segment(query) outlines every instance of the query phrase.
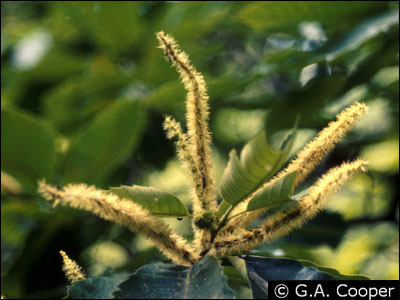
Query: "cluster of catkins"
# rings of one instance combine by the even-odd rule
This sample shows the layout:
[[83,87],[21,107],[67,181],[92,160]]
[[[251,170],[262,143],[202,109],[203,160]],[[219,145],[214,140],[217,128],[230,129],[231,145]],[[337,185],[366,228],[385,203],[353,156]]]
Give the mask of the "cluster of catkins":
[[[192,66],[188,57],[179,47],[173,38],[163,32],[158,32],[157,36],[160,46],[169,62],[176,68],[187,91],[186,108],[187,132],[184,132],[179,122],[168,116],[163,124],[168,138],[174,139],[177,150],[178,157],[190,174],[193,218],[194,240],[191,244],[181,236],[176,233],[165,223],[138,204],[126,199],[122,199],[109,191],[105,191],[83,184],[70,184],[62,188],[49,185],[42,180],[39,184],[39,192],[45,199],[54,201],[54,205],[60,204],[92,212],[102,218],[122,225],[135,232],[142,234],[149,239],[169,258],[177,264],[189,266],[206,254],[218,256],[239,254],[284,235],[314,216],[323,209],[332,195],[337,192],[352,175],[365,169],[366,162],[359,159],[331,169],[316,182],[298,201],[298,205],[281,211],[268,217],[262,225],[252,230],[247,229],[265,212],[265,208],[246,213],[247,204],[257,192],[292,172],[297,172],[295,187],[302,183],[306,178],[366,111],[368,106],[357,102],[345,109],[302,150],[296,156],[285,169],[262,185],[233,209],[228,211],[225,216],[218,218],[217,212],[219,208],[217,191],[215,183],[211,155],[211,135],[208,128],[209,111],[207,90],[203,76]],[[61,251],[64,261],[64,270],[70,281],[83,280],[85,276],[77,264]]]

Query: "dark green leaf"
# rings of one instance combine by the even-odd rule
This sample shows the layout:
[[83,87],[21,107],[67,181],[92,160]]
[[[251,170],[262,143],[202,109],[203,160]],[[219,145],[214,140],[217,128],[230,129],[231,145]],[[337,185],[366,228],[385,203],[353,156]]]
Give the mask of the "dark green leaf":
[[143,31],[143,24],[144,20],[140,20],[138,12],[138,4],[134,2],[124,2],[117,6],[110,1],[96,3],[88,2],[83,4],[76,2],[61,2],[57,4],[61,12],[65,14],[65,18],[70,19],[74,25],[78,25],[80,29],[93,38],[98,45],[109,51],[116,50],[123,51],[139,40],[139,36]]
[[122,276],[104,277],[92,278],[88,278],[84,280],[75,282],[75,283],[68,287],[68,298],[73,299],[112,299],[114,293],[119,289],[118,286],[127,279],[127,276],[121,275]]
[[120,285],[120,290],[115,295],[116,298],[123,299],[216,299],[230,299],[234,298],[234,293],[227,285],[226,278],[223,274],[219,263],[216,259],[210,256],[206,256],[197,263],[191,268],[162,263],[147,265],[141,268],[125,282]]
[[99,184],[129,157],[138,144],[144,124],[145,116],[145,111],[138,103],[130,101],[115,101],[93,120],[88,127],[84,129],[72,140],[64,161],[64,182],[85,182],[91,184]]
[[39,119],[24,113],[8,110],[2,110],[1,115],[1,160],[2,170],[8,173],[22,183],[25,188],[32,191],[36,189],[36,181],[43,178],[50,179],[54,171],[55,157],[55,147],[54,143],[55,137],[53,130],[47,123]]
[[35,228],[38,220],[37,213],[37,207],[29,203],[25,203],[19,199],[15,198],[11,198],[7,201],[2,199],[1,210],[1,273],[4,277],[8,271],[20,254],[22,250],[30,232]]
[[148,210],[153,214],[162,216],[167,217],[182,217],[189,216],[188,210],[185,205],[182,201],[172,194],[152,187],[147,187],[135,185],[133,186],[110,187],[111,191],[117,195],[122,198],[129,199],[139,204],[143,207]]
[[338,271],[328,268],[318,267],[309,262],[303,261],[298,261],[290,259],[274,258],[270,258],[255,256],[245,256],[243,257],[246,262],[246,266],[253,293],[254,299],[264,299],[268,297],[268,281],[273,280],[324,280],[347,279],[359,279],[357,280],[368,279],[364,276],[348,276],[340,274]]
[[274,206],[292,201],[290,198],[292,196],[294,189],[294,183],[297,176],[297,172],[292,172],[268,185],[254,195],[248,204],[247,211],[250,211],[263,208]]
[[[238,20],[246,24],[255,30],[268,31],[283,29],[287,30],[294,29],[300,22],[309,21],[319,21],[323,24],[328,25],[335,25],[336,31],[341,26],[349,24],[349,20],[356,19],[358,16],[372,12],[375,10],[384,8],[387,4],[378,2],[363,3],[355,1],[338,3],[334,1],[289,2],[281,2],[252,2],[246,5],[237,15]],[[340,22],[340,20],[345,20],[348,22]]]

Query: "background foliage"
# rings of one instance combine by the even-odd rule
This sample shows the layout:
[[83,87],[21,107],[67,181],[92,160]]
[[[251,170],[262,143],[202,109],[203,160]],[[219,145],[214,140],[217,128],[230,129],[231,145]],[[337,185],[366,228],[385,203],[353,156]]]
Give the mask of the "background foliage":
[[[22,183],[22,193],[14,195],[1,190],[1,271],[2,293],[11,298],[38,298],[61,297],[65,295],[65,284],[58,252],[61,248],[79,262],[90,275],[98,275],[110,269],[132,270],[152,261],[164,260],[162,256],[143,239],[116,225],[110,224],[87,213],[64,208],[53,209],[35,194],[37,180],[43,178],[55,184],[63,185],[70,182],[84,182],[102,187],[137,184],[149,185],[169,191],[188,202],[186,175],[175,159],[173,146],[165,137],[162,127],[163,115],[170,114],[184,122],[184,88],[156,45],[155,32],[162,30],[173,35],[204,75],[209,88],[215,164],[218,180],[233,148],[240,150],[245,142],[266,127],[271,144],[277,143],[299,114],[299,134],[294,148],[298,149],[343,108],[356,100],[365,101],[371,108],[369,113],[323,163],[314,177],[345,160],[360,156],[369,161],[369,172],[355,177],[332,201],[329,209],[305,227],[254,252],[258,254],[305,259],[322,266],[334,268],[345,274],[363,273],[374,279],[399,279],[398,191],[397,187],[399,159],[398,96],[399,89],[398,3],[382,1],[362,2],[169,2],[15,2],[1,1],[1,169]],[[245,297],[249,295],[249,285],[234,268],[224,263],[229,285]],[[190,219],[167,219],[180,232],[190,238]]]

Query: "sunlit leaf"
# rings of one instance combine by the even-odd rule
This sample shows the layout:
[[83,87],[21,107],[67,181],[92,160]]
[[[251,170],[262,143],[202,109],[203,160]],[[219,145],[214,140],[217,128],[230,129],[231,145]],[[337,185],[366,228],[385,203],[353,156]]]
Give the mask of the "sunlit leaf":
[[248,204],[247,211],[250,211],[263,208],[274,206],[292,201],[290,197],[293,193],[294,189],[294,182],[297,176],[297,172],[292,172],[281,178],[266,186],[254,195]]
[[189,215],[188,211],[185,205],[182,201],[172,194],[152,187],[147,187],[135,185],[133,186],[110,187],[111,191],[117,195],[122,198],[129,199],[139,204],[143,207],[148,210],[153,214],[166,217],[184,217]]
[[257,188],[261,182],[271,177],[283,164],[293,143],[295,134],[293,132],[282,142],[281,149],[277,150],[268,145],[265,131],[263,131],[249,142],[243,149],[239,158],[235,150],[231,150],[229,162],[223,174],[221,182],[220,193],[225,201],[234,206]]

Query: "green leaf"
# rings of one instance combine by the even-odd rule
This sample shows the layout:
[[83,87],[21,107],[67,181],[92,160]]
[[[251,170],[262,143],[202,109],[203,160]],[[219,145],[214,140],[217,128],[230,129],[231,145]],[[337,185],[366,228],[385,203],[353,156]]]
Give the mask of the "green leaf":
[[1,212],[1,273],[3,278],[6,275],[8,271],[14,264],[22,252],[29,235],[33,229],[37,226],[38,218],[38,208],[32,202],[28,202],[17,198],[10,198],[6,200],[2,197]]
[[246,265],[244,260],[238,257],[234,256],[228,256],[227,258],[229,261],[240,274],[247,283],[250,283],[247,272]]
[[246,262],[247,271],[253,293],[255,299],[263,299],[268,298],[268,281],[273,280],[334,280],[338,279],[343,280],[364,280],[368,277],[358,275],[350,276],[341,274],[336,270],[317,266],[307,261],[299,261],[291,259],[281,258],[275,258],[255,256],[243,256],[243,258]]
[[293,30],[297,27],[299,23],[307,21],[319,21],[324,25],[329,25],[334,26],[335,30],[343,29],[343,26],[348,25],[349,20],[357,20],[362,16],[367,14],[386,7],[386,3],[361,3],[356,1],[343,3],[332,1],[314,1],[310,2],[251,2],[238,12],[236,18],[253,29],[261,31]]
[[80,74],[76,76],[72,76],[51,88],[42,99],[43,112],[53,123],[60,132],[64,134],[69,135],[79,128],[81,125],[93,115],[98,112],[104,107],[110,104],[110,95],[118,94],[131,83],[133,77],[124,72],[113,62],[109,58],[102,56],[97,56],[90,63],[86,63],[86,68],[83,76]]
[[346,34],[344,39],[337,43],[326,53],[323,54],[329,62],[349,51],[355,50],[359,48],[362,44],[368,40],[373,38],[386,32],[393,26],[398,25],[399,21],[399,13],[398,9],[396,9],[375,17],[367,20],[363,22],[356,27],[350,32]]
[[250,211],[263,208],[266,208],[293,201],[290,197],[292,196],[294,189],[294,183],[297,176],[297,171],[290,173],[268,185],[254,195],[248,204],[247,211]]
[[92,2],[83,3],[73,2],[62,2],[55,4],[66,19],[71,20],[70,22],[76,26],[84,33],[91,37],[99,46],[108,51],[123,51],[140,41],[140,37],[145,27],[141,26],[147,20],[139,18],[139,4],[134,2],[125,2],[120,5],[115,5],[110,1],[96,3]]
[[189,216],[189,213],[184,203],[178,198],[174,195],[170,193],[152,187],[148,187],[135,185],[131,186],[111,187],[110,190],[117,195],[122,198],[129,199],[140,205],[144,208],[148,210],[153,214],[166,217],[182,217]]
[[231,151],[229,161],[221,180],[220,192],[224,200],[234,207],[237,204],[257,188],[261,183],[269,178],[282,166],[286,159],[294,140],[294,129],[291,134],[283,141],[281,150],[277,150],[268,145],[265,131],[261,132],[247,144],[245,146],[242,151],[239,159],[235,150]]
[[184,109],[182,106],[182,101],[185,97],[185,90],[181,83],[177,80],[173,80],[165,83],[156,88],[145,100],[146,104],[159,111],[165,113],[181,113],[179,115],[184,114]]
[[115,101],[101,113],[71,141],[71,144],[66,154],[64,162],[63,177],[65,182],[85,182],[91,184],[100,184],[119,166],[127,160],[137,146],[142,133],[145,117],[145,111],[138,103],[126,100],[127,101]]
[[127,275],[117,275],[112,277],[108,277],[88,278],[84,280],[75,282],[75,283],[68,287],[68,298],[73,299],[114,299],[113,294],[118,290],[118,286],[127,279]]
[[220,203],[220,204],[218,208],[218,210],[217,214],[219,218],[223,217],[223,216],[228,210],[231,206],[229,203],[224,200]]
[[26,190],[35,191],[37,180],[44,178],[49,179],[52,177],[55,163],[55,144],[54,146],[55,135],[49,124],[37,118],[21,112],[6,110],[1,110],[1,162],[2,170],[8,173],[22,183]]
[[120,290],[115,294],[115,298],[122,299],[223,299],[231,299],[235,296],[232,290],[228,287],[226,278],[223,274],[219,262],[211,256],[207,256],[203,258],[191,268],[162,263],[147,265],[141,268],[125,282],[120,285]]

